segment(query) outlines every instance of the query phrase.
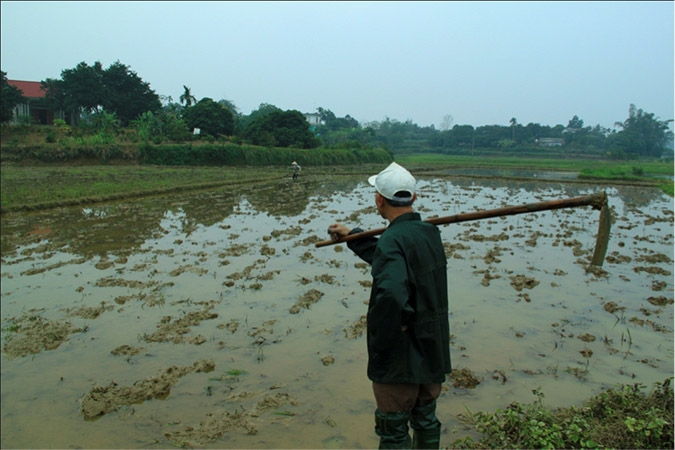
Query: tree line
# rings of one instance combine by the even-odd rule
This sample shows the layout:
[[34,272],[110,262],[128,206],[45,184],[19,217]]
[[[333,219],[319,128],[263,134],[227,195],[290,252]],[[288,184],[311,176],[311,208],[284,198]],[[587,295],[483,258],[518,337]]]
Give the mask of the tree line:
[[[186,85],[177,102],[168,96],[160,96],[128,66],[118,61],[105,68],[97,61],[92,66],[83,61],[73,68],[63,70],[59,79],[47,79],[40,82],[46,94],[46,103],[52,110],[64,110],[72,125],[91,126],[109,131],[125,127],[134,127],[143,140],[156,143],[194,140],[197,130],[201,139],[225,139],[231,142],[273,147],[317,148],[384,148],[394,153],[427,152],[452,153],[470,153],[488,150],[506,153],[530,152],[611,156],[616,158],[645,157],[659,157],[672,148],[673,133],[669,129],[669,120],[663,120],[630,104],[627,119],[616,124],[616,129],[585,125],[583,120],[575,115],[564,125],[549,126],[536,123],[520,124],[514,117],[505,125],[485,125],[476,127],[464,124],[453,124],[448,115],[439,129],[434,126],[420,126],[409,120],[402,122],[391,118],[362,124],[349,115],[338,117],[328,108],[319,107],[316,112],[321,119],[319,125],[311,126],[300,111],[283,109],[264,103],[249,114],[241,114],[230,100],[205,97],[198,100]],[[6,73],[2,71],[2,88],[1,121],[11,120],[13,107],[22,101],[21,92],[7,83]]]

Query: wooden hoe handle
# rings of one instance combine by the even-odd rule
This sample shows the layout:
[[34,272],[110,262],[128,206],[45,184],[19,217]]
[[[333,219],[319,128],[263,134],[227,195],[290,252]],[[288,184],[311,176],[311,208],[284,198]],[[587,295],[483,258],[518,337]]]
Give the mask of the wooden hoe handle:
[[[501,208],[471,212],[449,216],[426,219],[425,221],[437,225],[454,223],[535,212],[541,211],[584,206],[590,206],[601,211],[600,223],[595,250],[591,264],[601,266],[606,252],[609,236],[609,229],[611,222],[605,191],[592,195],[534,203],[516,206],[509,206]],[[316,248],[379,235],[385,231],[386,227],[348,235],[337,240],[326,240],[315,243]]]

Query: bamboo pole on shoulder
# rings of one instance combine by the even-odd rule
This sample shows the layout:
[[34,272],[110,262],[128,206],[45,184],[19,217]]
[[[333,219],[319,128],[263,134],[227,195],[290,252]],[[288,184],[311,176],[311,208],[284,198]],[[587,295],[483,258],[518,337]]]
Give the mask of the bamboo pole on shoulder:
[[[436,225],[440,225],[492,218],[550,210],[587,206],[591,206],[595,209],[600,211],[600,218],[594,253],[592,258],[591,265],[602,266],[608,245],[611,223],[611,216],[605,191],[599,193],[585,196],[564,199],[560,199],[514,206],[510,206],[494,209],[477,211],[449,216],[426,219],[425,221]],[[315,243],[316,248],[376,236],[383,233],[387,228],[383,227],[349,235],[337,240],[326,240]]]

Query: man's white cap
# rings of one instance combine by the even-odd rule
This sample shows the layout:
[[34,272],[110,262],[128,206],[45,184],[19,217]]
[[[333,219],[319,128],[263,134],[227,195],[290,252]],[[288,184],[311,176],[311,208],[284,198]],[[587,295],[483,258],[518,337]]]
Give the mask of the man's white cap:
[[416,180],[409,171],[393,161],[388,167],[376,175],[369,177],[368,181],[381,195],[390,200],[405,202],[412,200],[415,193]]

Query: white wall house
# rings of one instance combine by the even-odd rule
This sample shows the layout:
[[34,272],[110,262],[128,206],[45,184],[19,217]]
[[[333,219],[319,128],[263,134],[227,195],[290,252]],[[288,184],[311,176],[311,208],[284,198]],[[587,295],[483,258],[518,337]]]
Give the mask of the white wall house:
[[305,113],[304,115],[306,119],[310,126],[318,126],[323,124],[323,123],[319,114],[317,113]]

